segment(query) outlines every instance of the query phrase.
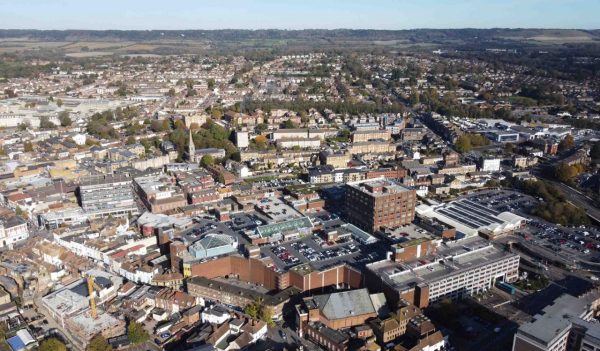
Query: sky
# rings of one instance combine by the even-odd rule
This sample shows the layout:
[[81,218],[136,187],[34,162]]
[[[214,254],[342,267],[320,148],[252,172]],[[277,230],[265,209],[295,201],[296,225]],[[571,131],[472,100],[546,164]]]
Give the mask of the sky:
[[369,0],[159,0],[0,0],[0,29],[104,29],[139,30],[160,29],[164,30],[197,29],[328,29],[342,28],[363,29],[469,28],[564,28],[595,29],[600,28],[600,0]]

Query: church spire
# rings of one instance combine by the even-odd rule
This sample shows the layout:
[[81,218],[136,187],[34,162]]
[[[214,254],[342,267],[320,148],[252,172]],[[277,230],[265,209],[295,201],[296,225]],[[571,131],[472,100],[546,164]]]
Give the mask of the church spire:
[[195,162],[195,147],[194,142],[192,136],[192,132],[190,128],[189,131],[189,135],[188,154],[188,160],[191,162]]

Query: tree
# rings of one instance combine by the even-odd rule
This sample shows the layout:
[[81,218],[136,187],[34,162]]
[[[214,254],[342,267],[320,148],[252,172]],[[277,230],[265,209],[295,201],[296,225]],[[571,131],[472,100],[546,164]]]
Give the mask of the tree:
[[130,322],[127,329],[127,333],[129,340],[132,344],[139,344],[147,341],[151,338],[150,337],[148,333],[144,328],[142,324],[134,322]]
[[125,86],[121,86],[116,90],[115,94],[122,97],[126,96],[128,92],[127,93],[127,88]]
[[[168,120],[162,120],[164,121],[157,120],[153,120],[151,123],[150,129],[155,132],[160,132],[167,131],[168,129],[168,124],[169,126]],[[166,124],[163,122],[167,122]]]
[[24,152],[32,152],[33,150],[33,144],[29,141],[28,141],[24,143]]
[[63,101],[61,99],[57,99],[56,101],[56,105],[59,107],[61,107],[63,105]]
[[135,144],[136,142],[136,141],[135,137],[131,136],[129,136],[126,140],[126,144],[129,145]]
[[244,308],[244,312],[254,319],[258,319],[263,321],[267,323],[267,325],[272,326],[274,323],[272,319],[272,309],[265,305],[263,300],[260,298],[248,305]]
[[68,111],[61,111],[58,116],[61,126],[66,127],[71,126],[72,122],[70,115]]
[[90,342],[87,347],[86,351],[112,351],[113,349],[112,347],[107,341],[101,334],[98,334],[91,339]]
[[562,139],[558,146],[559,151],[561,152],[569,150],[574,147],[574,139],[572,135],[568,134],[565,138]]
[[171,88],[166,94],[166,96],[170,97],[174,97],[176,93],[174,88]]
[[564,162],[561,162],[555,167],[554,172],[555,177],[559,180],[563,182],[567,182],[573,178],[577,176],[578,172],[579,173],[577,168],[569,165]]
[[215,87],[215,79],[213,78],[209,78],[207,81],[207,85],[209,90],[213,90]]
[[39,346],[38,351],[66,351],[67,349],[64,343],[63,343],[59,340],[56,338],[50,338],[42,341]]
[[247,305],[244,309],[244,313],[248,314],[252,319],[258,319],[258,306],[254,303]]
[[268,125],[264,123],[261,123],[257,125],[256,128],[259,132],[262,132],[268,129]]
[[56,127],[56,125],[52,122],[51,122],[47,116],[42,116],[40,119],[40,128],[45,129],[52,129]]
[[215,120],[219,120],[221,119],[223,114],[220,110],[216,109],[213,109],[211,112],[211,118]]
[[413,106],[419,104],[420,104],[420,102],[419,93],[414,89],[413,89],[410,96],[410,104]]
[[467,135],[463,135],[459,137],[455,143],[455,147],[457,151],[461,153],[465,153],[470,151],[472,147],[469,139]]
[[200,165],[205,168],[209,166],[214,164],[215,161],[214,160],[213,156],[209,155],[205,155],[201,158]]
[[24,131],[30,128],[31,126],[30,122],[29,121],[25,121],[23,122],[18,124],[18,126],[17,126],[19,130]]
[[256,144],[263,145],[263,146],[266,145],[267,141],[267,138],[263,135],[259,135],[254,138]]
[[286,129],[292,129],[297,128],[297,125],[292,121],[288,119],[283,124],[283,128]]

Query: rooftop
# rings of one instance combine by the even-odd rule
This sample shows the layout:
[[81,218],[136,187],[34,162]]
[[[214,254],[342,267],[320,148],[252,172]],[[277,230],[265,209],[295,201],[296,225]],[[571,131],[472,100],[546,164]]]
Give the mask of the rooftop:
[[508,257],[518,255],[496,249],[489,241],[479,237],[472,237],[449,243],[442,243],[428,255],[409,262],[398,262],[387,260],[372,263],[367,265],[370,270],[381,276],[384,281],[400,290],[421,284],[428,284],[453,274]]
[[361,315],[376,313],[376,309],[367,289],[363,289],[353,290],[329,294],[313,296],[313,300],[316,304],[316,305],[329,320],[341,319]]

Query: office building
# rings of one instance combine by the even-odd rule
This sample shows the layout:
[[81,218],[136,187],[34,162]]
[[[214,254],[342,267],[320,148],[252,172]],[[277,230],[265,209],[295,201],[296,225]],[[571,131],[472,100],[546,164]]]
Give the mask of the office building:
[[431,248],[428,255],[421,256],[411,261],[396,261],[391,258],[381,261],[368,264],[365,274],[366,283],[370,286],[380,286],[391,305],[403,300],[420,308],[427,307],[429,303],[445,298],[456,298],[488,290],[498,281],[509,282],[517,280],[520,257],[516,254],[500,250],[483,238],[474,237],[449,243],[439,242],[437,247]]
[[578,298],[565,293],[556,299],[531,321],[520,326],[513,340],[513,351],[595,351],[600,350],[600,325],[594,322],[594,316],[600,301],[597,290]]
[[126,216],[130,214],[136,214],[138,211],[134,198],[131,178],[119,175],[107,175],[105,176],[98,176],[89,178],[81,182],[79,189],[80,204],[86,214],[91,218],[113,216],[113,217]]

